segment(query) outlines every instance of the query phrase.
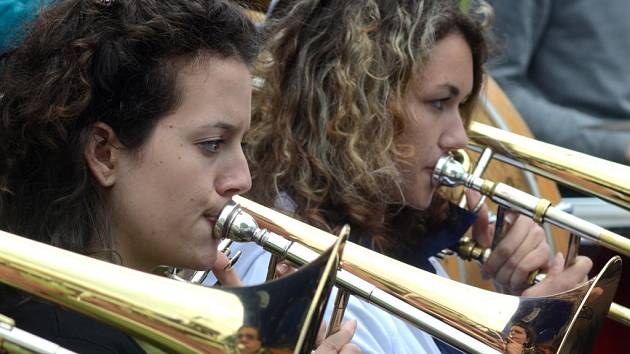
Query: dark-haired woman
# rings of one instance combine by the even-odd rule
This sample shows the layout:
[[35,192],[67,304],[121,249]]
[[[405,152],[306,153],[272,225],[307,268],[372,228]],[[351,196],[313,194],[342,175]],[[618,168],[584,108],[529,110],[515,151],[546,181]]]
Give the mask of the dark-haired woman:
[[[249,170],[241,147],[242,138],[250,124],[250,65],[257,52],[256,29],[235,5],[223,0],[118,0],[98,1],[72,0],[57,2],[39,16],[20,47],[1,58],[0,105],[0,229],[72,251],[149,273],[160,265],[206,270],[216,265],[218,241],[212,232],[216,217],[232,195],[246,192],[251,186]],[[77,352],[87,353],[132,353],[144,350],[127,335],[88,318],[3,288],[0,312],[14,318],[18,326]],[[355,327],[350,322],[339,336],[327,338],[318,353],[358,352],[349,342]]]

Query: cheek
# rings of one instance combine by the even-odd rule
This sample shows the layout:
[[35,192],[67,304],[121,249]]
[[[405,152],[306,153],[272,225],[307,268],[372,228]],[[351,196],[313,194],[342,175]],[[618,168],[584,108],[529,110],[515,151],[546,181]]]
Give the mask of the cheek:
[[165,157],[145,166],[140,174],[136,175],[131,186],[127,190],[127,198],[135,200],[132,204],[123,207],[132,208],[131,212],[142,220],[145,228],[150,228],[153,233],[163,237],[167,234],[176,235],[185,230],[190,231],[191,223],[195,225],[197,219],[209,205],[210,191],[211,187],[208,181],[207,172],[193,161],[188,161],[182,156],[169,159]]
[[200,200],[207,195],[212,186],[213,172],[203,160],[196,156],[194,151],[183,151],[170,157],[166,157],[155,166],[155,170],[151,172],[156,176],[157,188],[174,203],[179,204],[187,204],[197,202],[204,202]]
[[417,209],[425,209],[429,206],[435,189],[431,187],[429,175],[425,171],[413,174],[407,174],[404,180],[403,193],[407,204]]

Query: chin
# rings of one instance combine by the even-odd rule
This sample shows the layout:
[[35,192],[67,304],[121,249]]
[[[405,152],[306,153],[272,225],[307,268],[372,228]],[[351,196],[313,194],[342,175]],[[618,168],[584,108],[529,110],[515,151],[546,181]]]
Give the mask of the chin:
[[188,259],[187,261],[182,263],[179,267],[182,268],[199,271],[205,271],[211,269],[214,265],[216,261],[216,255],[213,257],[199,255],[196,257],[194,256]]
[[420,210],[427,210],[430,205],[430,200],[428,201],[416,201],[408,203],[408,205],[415,209]]
[[432,202],[433,196],[433,191],[428,192],[430,193],[425,193],[425,196],[407,200],[407,204],[415,209],[421,210],[425,210],[428,209]]
[[206,257],[198,262],[197,267],[195,267],[199,270],[207,270],[212,268],[213,267],[214,267],[216,260],[216,256],[214,257]]

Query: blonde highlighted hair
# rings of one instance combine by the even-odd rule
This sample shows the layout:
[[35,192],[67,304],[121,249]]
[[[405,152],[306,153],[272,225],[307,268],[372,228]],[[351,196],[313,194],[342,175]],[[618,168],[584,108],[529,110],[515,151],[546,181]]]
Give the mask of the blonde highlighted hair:
[[405,1],[401,0],[356,0],[336,1],[300,0],[279,10],[268,25],[268,39],[256,70],[263,83],[255,97],[248,153],[254,182],[251,196],[262,203],[274,204],[281,192],[287,192],[296,205],[296,215],[319,227],[331,230],[345,222],[358,225],[377,236],[376,241],[385,244],[391,205],[400,204],[402,180],[396,162],[410,152],[396,142],[406,125],[403,99],[412,79],[419,77],[436,41],[453,32],[461,33],[472,49],[474,69],[474,99],[481,85],[486,48],[481,27],[461,11],[456,0]]

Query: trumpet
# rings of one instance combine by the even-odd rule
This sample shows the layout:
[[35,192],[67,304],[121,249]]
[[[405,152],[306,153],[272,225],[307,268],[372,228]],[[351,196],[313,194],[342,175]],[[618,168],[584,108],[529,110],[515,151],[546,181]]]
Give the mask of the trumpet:
[[[342,270],[338,272],[336,282],[338,287],[371,303],[403,319],[452,346],[469,353],[504,353],[506,340],[511,327],[517,323],[527,323],[546,336],[537,336],[534,344],[550,352],[559,353],[589,353],[611,303],[619,281],[621,262],[619,257],[613,257],[596,277],[569,291],[551,296],[536,298],[526,298],[495,293],[456,282],[413,267],[352,243],[348,242],[345,246]],[[324,251],[337,237],[239,196],[235,196],[230,204],[223,209],[215,225],[215,234],[239,241],[254,241],[272,253],[300,265],[305,264],[309,257]]]
[[[2,231],[0,231],[0,282],[121,329],[138,340],[143,341],[171,353],[236,353],[236,334],[241,326],[254,327],[259,331],[264,347],[277,352],[299,354],[311,352],[331,287],[341,246],[337,245],[322,257],[313,261],[304,270],[278,280],[257,286],[225,289],[212,289],[152,275],[84,256]],[[33,346],[22,342],[15,336],[24,337],[14,330],[12,321],[4,317],[1,326],[13,332],[6,335],[0,330],[0,344],[10,342],[15,347],[33,350]]]

